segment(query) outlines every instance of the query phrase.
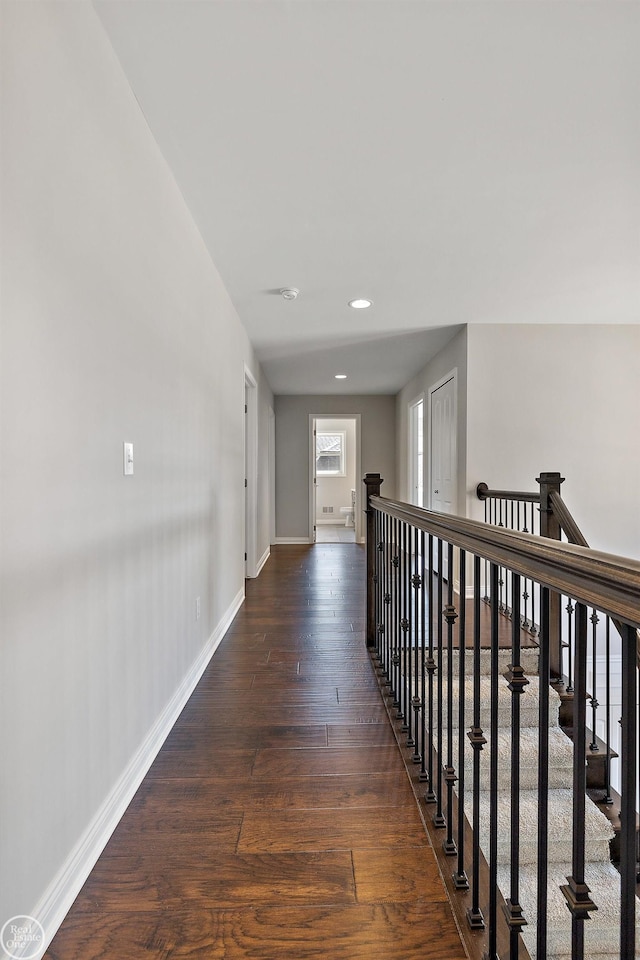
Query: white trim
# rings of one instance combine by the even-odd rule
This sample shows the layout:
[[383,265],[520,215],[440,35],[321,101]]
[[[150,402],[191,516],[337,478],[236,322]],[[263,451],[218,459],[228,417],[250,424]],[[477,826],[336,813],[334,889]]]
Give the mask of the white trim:
[[314,542],[308,537],[276,537],[274,541],[275,545],[294,544],[308,544]]
[[267,548],[258,562],[256,568],[256,577],[259,575],[262,569],[269,558],[271,552],[269,546]]
[[37,918],[44,928],[48,947],[101,854],[199,681],[244,600],[244,586],[238,593],[218,624],[187,674],[154,724],[121,776],[36,906],[31,910],[30,915]]

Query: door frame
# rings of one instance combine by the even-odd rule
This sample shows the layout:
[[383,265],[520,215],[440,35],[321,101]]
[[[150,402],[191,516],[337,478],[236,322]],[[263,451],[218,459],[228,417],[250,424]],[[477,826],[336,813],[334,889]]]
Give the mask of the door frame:
[[317,420],[355,420],[356,448],[356,462],[355,469],[356,475],[354,483],[356,494],[356,499],[354,516],[355,536],[356,543],[364,543],[364,527],[361,514],[362,495],[361,486],[362,473],[361,460],[361,414],[333,413],[311,413],[309,417],[309,543],[315,543],[315,511],[316,507],[315,460],[315,433]]
[[257,413],[257,381],[248,367],[244,363],[244,402],[246,409],[243,419],[245,500],[244,519],[244,545],[245,561],[244,566],[245,578],[254,578],[258,575],[257,566],[257,472],[258,450]]

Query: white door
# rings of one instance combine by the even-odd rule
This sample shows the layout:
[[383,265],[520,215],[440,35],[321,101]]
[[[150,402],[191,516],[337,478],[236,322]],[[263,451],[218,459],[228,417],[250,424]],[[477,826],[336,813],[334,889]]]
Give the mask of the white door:
[[456,383],[455,376],[451,376],[446,382],[431,391],[430,472],[430,509],[446,513],[454,513],[456,509],[457,458],[456,429]]
[[316,446],[317,430],[317,422],[314,417],[311,422],[311,431],[310,446],[311,450],[310,463],[311,480],[310,503],[310,518],[309,522],[310,528],[310,542],[316,543],[316,521],[317,499],[317,450]]
[[248,578],[249,531],[250,527],[248,486],[249,462],[249,420],[248,415],[249,393],[249,388],[245,380],[245,387],[244,396],[245,400],[244,407],[244,577]]

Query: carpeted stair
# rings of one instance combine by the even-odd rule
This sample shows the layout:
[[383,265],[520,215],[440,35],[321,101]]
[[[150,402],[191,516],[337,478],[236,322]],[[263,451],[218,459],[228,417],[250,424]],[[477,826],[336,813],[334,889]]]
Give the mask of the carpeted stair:
[[[571,873],[572,837],[572,777],[573,745],[557,724],[560,697],[550,688],[549,770],[548,777],[549,816],[548,920],[548,960],[568,960],[571,956],[571,916],[560,888]],[[527,924],[522,933],[524,942],[532,958],[536,958],[536,871],[538,816],[537,786],[538,770],[538,697],[537,650],[523,650],[522,661],[529,683],[521,696],[520,767],[521,784],[520,805],[520,901]],[[586,880],[598,909],[585,924],[585,958],[592,960],[616,960],[619,956],[619,912],[620,876],[610,861],[609,841],[613,838],[613,829],[601,811],[587,797],[586,814]],[[505,900],[509,897],[511,746],[511,692],[503,675],[510,660],[510,651],[501,651],[498,705],[498,781],[500,794],[498,808],[498,883]],[[489,849],[489,780],[490,746],[489,741],[481,752],[480,846],[487,860]],[[473,750],[466,735],[473,717],[473,682],[469,676],[465,684],[465,812],[470,821],[472,812],[470,787],[472,780]],[[488,742],[490,734],[490,653],[484,650],[481,655],[481,726]],[[454,682],[453,705],[454,727],[458,722],[458,691]],[[453,734],[454,766],[458,764],[458,729]],[[458,655],[454,652],[453,676],[458,676]],[[468,653],[465,669],[473,669],[473,659]],[[446,653],[443,659],[443,673],[446,678],[447,664]],[[637,923],[640,924],[640,904],[637,904]],[[443,759],[448,748],[444,736]]]

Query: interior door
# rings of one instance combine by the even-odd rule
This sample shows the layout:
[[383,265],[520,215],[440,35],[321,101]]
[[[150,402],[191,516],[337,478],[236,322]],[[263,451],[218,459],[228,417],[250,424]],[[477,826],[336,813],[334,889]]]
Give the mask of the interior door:
[[455,378],[453,376],[431,393],[431,434],[430,456],[431,464],[430,475],[431,479],[430,502],[431,509],[446,513],[455,513],[457,460],[456,449],[456,439]]

